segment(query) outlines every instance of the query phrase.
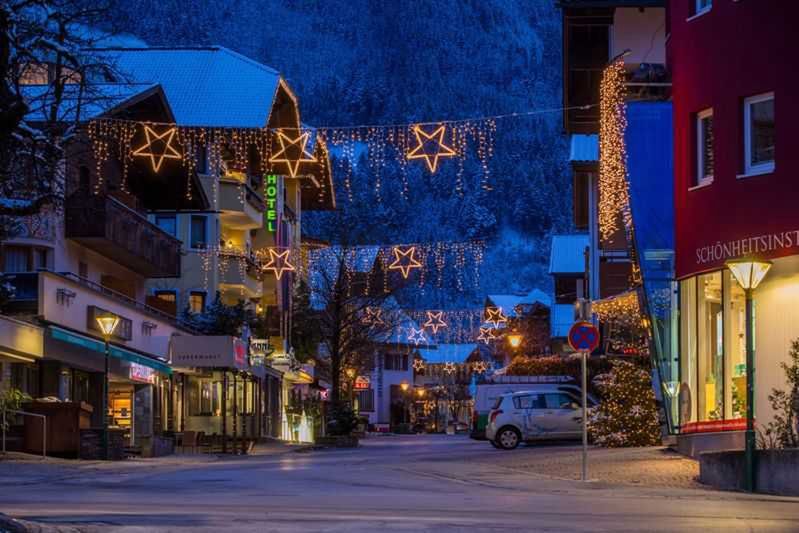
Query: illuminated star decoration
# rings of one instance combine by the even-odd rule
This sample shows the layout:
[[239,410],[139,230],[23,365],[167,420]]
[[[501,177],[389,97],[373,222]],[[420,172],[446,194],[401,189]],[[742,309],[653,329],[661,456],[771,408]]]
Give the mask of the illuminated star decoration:
[[422,267],[421,263],[415,258],[416,246],[412,246],[404,250],[398,247],[393,248],[395,259],[388,267],[389,270],[400,270],[404,279],[407,279],[410,274],[411,269],[420,268]]
[[422,327],[427,328],[431,328],[433,334],[437,334],[439,329],[448,327],[447,323],[442,319],[443,311],[434,312],[432,311],[426,311],[427,316],[427,320]]
[[422,342],[426,343],[427,340],[424,334],[424,329],[416,329],[411,326],[407,339],[408,341],[413,343],[418,346]]
[[504,315],[501,307],[487,308],[487,316],[485,322],[492,324],[497,329],[501,323],[506,323],[507,319]]
[[493,331],[493,329],[485,327],[479,327],[480,333],[476,340],[481,341],[488,345],[492,339],[493,341],[496,337]]
[[474,362],[472,365],[473,372],[478,374],[482,374],[486,372],[488,367],[487,363],[486,362],[481,360],[481,361]]
[[451,362],[446,362],[444,365],[443,371],[448,374],[452,374],[456,371],[456,367],[455,363]]
[[413,363],[412,364],[413,370],[417,372],[421,372],[425,367],[424,361],[421,359],[414,359]]
[[295,267],[289,262],[289,256],[290,250],[285,250],[279,253],[274,250],[273,248],[268,249],[270,257],[268,262],[263,266],[263,270],[269,270],[273,271],[277,279],[280,280],[284,272],[291,272],[295,271]]
[[[154,130],[145,124],[144,129],[146,140],[145,144],[136,149],[132,152],[132,156],[139,157],[149,157],[152,165],[153,171],[158,173],[165,159],[181,159],[181,155],[171,144],[176,132],[176,128],[170,128],[159,134]],[[156,143],[163,144],[163,149],[159,151],[153,149]]]
[[382,318],[382,309],[378,307],[370,307],[365,308],[365,315],[362,320],[363,324],[367,325],[374,326],[385,324]]
[[[279,150],[269,158],[269,163],[285,163],[292,178],[296,178],[300,167],[301,163],[315,163],[319,161],[313,154],[308,152],[307,147],[309,140],[310,132],[306,132],[293,139],[292,139],[279,130],[277,133],[280,146]],[[289,157],[288,150],[293,147],[296,147],[295,153],[298,149],[297,157]]]
[[[429,134],[422,129],[420,125],[416,125],[412,128],[418,143],[406,156],[408,160],[417,159],[424,159],[431,173],[436,173],[438,166],[439,158],[450,157],[457,155],[455,150],[444,144],[445,126],[441,125],[434,131]],[[436,144],[434,153],[430,153],[425,149],[430,141]]]

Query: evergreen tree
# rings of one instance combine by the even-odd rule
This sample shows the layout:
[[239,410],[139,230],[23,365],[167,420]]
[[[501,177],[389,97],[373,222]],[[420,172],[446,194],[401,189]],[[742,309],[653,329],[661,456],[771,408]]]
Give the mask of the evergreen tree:
[[610,373],[598,375],[594,380],[595,387],[601,392],[602,400],[600,404],[589,411],[589,430],[596,444],[607,447],[625,447],[659,445],[661,436],[650,373],[646,370],[627,361],[619,360],[613,361]]

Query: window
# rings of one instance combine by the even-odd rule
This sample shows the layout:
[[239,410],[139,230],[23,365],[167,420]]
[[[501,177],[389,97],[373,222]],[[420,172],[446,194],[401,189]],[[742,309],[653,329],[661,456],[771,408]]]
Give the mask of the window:
[[214,381],[210,379],[200,379],[190,378],[189,396],[190,412],[190,416],[212,416],[221,414],[221,397],[222,383],[218,381]]
[[194,249],[206,249],[208,240],[207,237],[207,217],[194,215],[191,216],[190,235],[190,247]]
[[775,105],[773,93],[763,94],[745,99],[744,112],[745,174],[767,173],[774,170],[775,162]]
[[176,291],[172,290],[156,290],[154,293],[156,297],[162,300],[170,302],[176,302]]
[[360,390],[356,392],[356,396],[357,408],[359,412],[374,412],[374,396],[373,389],[367,389],[365,390]]
[[700,420],[717,420],[723,418],[723,360],[724,354],[723,337],[722,277],[720,271],[698,277],[697,298],[697,340],[698,382],[697,401]]
[[714,171],[714,156],[713,113],[712,109],[707,109],[697,114],[696,119],[696,128],[697,150],[696,154],[697,168],[694,186],[702,186],[712,183]]
[[564,393],[549,393],[544,395],[546,407],[548,409],[563,409],[574,410],[574,404],[578,404],[580,403],[570,396]]
[[37,270],[46,270],[48,267],[48,250],[40,248],[34,250],[34,268]]
[[697,15],[705,13],[709,11],[712,7],[712,0],[695,0],[695,14]]
[[189,308],[192,313],[203,313],[205,309],[206,293],[202,291],[191,291],[189,297]]
[[168,233],[174,237],[178,236],[177,235],[177,223],[176,216],[172,215],[168,216],[164,215],[158,215],[155,219],[156,224],[159,228]]
[[408,369],[408,354],[403,354],[391,353],[385,355],[384,364],[384,370],[407,371]]
[[29,252],[28,248],[7,246],[4,250],[4,272],[9,273],[14,273],[29,272]]
[[197,162],[196,171],[200,174],[206,174],[208,169],[208,154],[206,146],[202,143],[197,149]]
[[517,396],[513,398],[514,407],[517,409],[546,409],[546,404],[543,395],[533,394],[529,394],[531,395]]

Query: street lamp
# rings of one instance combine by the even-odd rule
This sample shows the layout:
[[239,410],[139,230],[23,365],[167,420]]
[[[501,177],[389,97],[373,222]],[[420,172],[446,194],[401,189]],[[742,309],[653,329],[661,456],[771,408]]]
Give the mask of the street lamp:
[[523,339],[523,335],[516,333],[512,333],[507,336],[508,341],[512,348],[516,349],[520,346]]
[[110,347],[109,342],[120,321],[119,317],[113,313],[105,312],[96,316],[95,319],[103,335],[105,347],[105,360],[103,386],[101,403],[102,409],[102,426],[103,432],[102,439],[102,443],[104,459],[108,461],[109,455],[109,440],[108,431],[109,427],[108,410],[109,369]]
[[354,384],[355,378],[357,373],[355,368],[351,367],[345,368],[345,374],[348,379],[349,387],[349,397],[350,407],[354,409]]
[[410,386],[407,381],[403,380],[400,384],[400,388],[403,394],[402,396],[403,400],[403,423],[407,423],[408,410],[407,403],[407,392]]
[[726,264],[735,279],[745,292],[746,354],[746,392],[747,404],[745,442],[745,490],[751,492],[755,491],[755,451],[754,410],[754,383],[755,376],[753,310],[752,294],[771,268],[772,262],[752,259],[730,260]]

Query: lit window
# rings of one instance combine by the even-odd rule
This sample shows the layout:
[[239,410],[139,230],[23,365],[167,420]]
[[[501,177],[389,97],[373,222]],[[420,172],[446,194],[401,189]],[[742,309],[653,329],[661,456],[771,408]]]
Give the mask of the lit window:
[[713,113],[712,109],[708,109],[697,114],[696,125],[697,150],[696,157],[697,165],[696,178],[694,182],[695,186],[707,185],[713,181],[714,165],[714,159],[713,148],[714,144],[713,123]]
[[708,11],[712,8],[712,0],[695,0],[695,14],[700,14],[704,13]]
[[206,216],[197,216],[195,215],[191,217],[190,247],[194,249],[205,249],[207,245],[207,231]]
[[161,300],[169,302],[176,302],[176,291],[172,290],[160,290],[155,292],[155,296]]
[[164,231],[168,233],[174,237],[177,236],[177,227],[176,216],[173,215],[169,216],[158,215],[155,219],[157,226]]
[[206,296],[205,292],[191,291],[189,298],[189,308],[192,313],[203,313],[205,308],[205,302]]
[[773,171],[775,166],[775,102],[773,93],[746,98],[744,105],[745,161],[745,174],[765,173]]

